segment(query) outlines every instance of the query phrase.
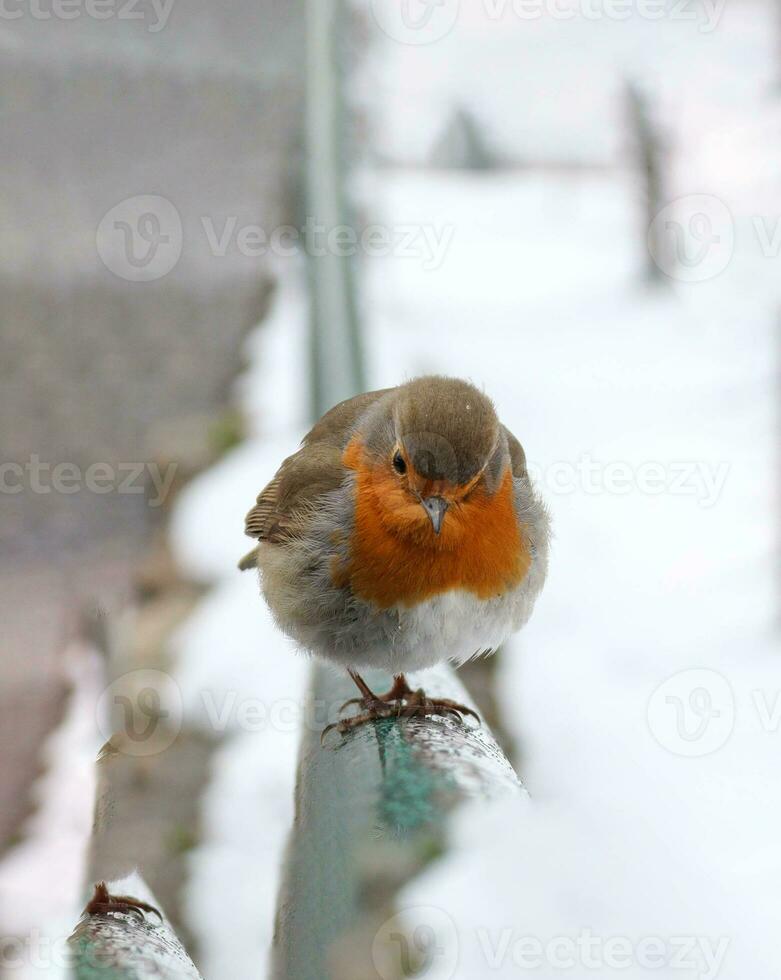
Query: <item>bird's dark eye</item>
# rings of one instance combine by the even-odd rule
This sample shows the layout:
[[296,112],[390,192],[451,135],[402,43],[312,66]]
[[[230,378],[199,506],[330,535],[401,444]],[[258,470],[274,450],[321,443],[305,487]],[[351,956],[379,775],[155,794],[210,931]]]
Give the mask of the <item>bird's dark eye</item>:
[[397,473],[404,474],[407,469],[407,465],[401,453],[397,451],[394,455],[392,462],[392,464]]

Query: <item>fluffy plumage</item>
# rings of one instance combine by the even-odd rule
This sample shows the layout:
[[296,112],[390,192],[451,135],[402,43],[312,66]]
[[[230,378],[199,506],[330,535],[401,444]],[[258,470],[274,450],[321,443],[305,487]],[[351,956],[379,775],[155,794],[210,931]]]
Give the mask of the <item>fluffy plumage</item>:
[[[315,425],[296,454],[286,459],[247,516],[246,531],[259,542],[240,567],[259,567],[262,591],[280,627],[306,649],[350,668],[382,667],[396,674],[448,659],[459,662],[496,647],[527,620],[546,576],[548,547],[548,517],[529,480],[522,445],[499,421],[491,401],[472,385],[454,378],[424,377],[395,388],[364,394],[337,405]],[[438,534],[421,503],[434,495],[447,509]]]

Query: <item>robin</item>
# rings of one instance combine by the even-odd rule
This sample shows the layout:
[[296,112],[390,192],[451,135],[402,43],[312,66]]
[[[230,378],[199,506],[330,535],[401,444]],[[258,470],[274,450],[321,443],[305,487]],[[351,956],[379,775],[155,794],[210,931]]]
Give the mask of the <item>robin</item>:
[[[360,692],[360,713],[337,724],[342,733],[368,721],[395,716],[461,715],[475,712],[450,700],[432,698],[410,688],[404,674],[448,659],[457,664],[494,650],[528,620],[547,573],[549,518],[529,479],[522,444],[499,422],[492,402],[472,384],[453,378],[427,375],[394,388],[365,393],[337,404],[320,419],[293,455],[286,459],[247,515],[245,531],[259,543],[238,565],[242,570],[258,567],[262,592],[280,628],[304,648],[347,669]],[[394,676],[389,692],[375,695],[358,672],[365,668],[383,668]]]

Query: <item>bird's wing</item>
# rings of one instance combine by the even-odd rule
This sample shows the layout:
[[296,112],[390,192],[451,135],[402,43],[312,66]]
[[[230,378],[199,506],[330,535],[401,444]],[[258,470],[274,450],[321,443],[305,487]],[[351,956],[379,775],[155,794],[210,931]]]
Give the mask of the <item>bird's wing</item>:
[[511,468],[514,479],[527,476],[526,460],[525,453],[521,444],[517,438],[509,431],[506,426],[502,426],[507,439],[511,460]]
[[[342,464],[342,453],[359,419],[371,405],[391,389],[387,389],[360,395],[340,403],[325,414],[305,437],[300,449],[284,461],[274,477],[258,496],[255,504],[246,516],[245,534],[262,542],[280,543],[296,535],[298,521],[302,515],[315,511],[322,495],[340,486],[344,480],[345,470]],[[243,569],[254,567],[256,554],[254,549],[241,560],[239,567]]]
[[339,448],[317,444],[303,447],[285,460],[272,480],[258,496],[255,504],[246,517],[245,532],[248,536],[273,543],[279,543],[295,535],[297,516],[316,507],[318,498],[323,494],[340,486],[345,478]]

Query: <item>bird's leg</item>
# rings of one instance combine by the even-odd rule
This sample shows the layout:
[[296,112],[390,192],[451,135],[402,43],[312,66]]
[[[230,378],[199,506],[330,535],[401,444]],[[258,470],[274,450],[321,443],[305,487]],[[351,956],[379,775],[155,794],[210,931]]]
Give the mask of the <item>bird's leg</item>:
[[349,674],[361,692],[362,697],[348,700],[342,707],[340,711],[353,704],[359,704],[365,709],[363,713],[325,727],[320,741],[335,727],[342,734],[367,722],[397,717],[421,717],[437,715],[451,715],[462,721],[465,714],[473,716],[479,723],[481,719],[471,708],[449,699],[429,698],[422,689],[414,691],[410,688],[403,674],[395,675],[392,689],[381,696],[374,694],[360,675],[348,668]]
[[[398,716],[403,706],[401,681],[405,690],[409,690],[402,675],[397,675],[394,679],[393,690],[386,695],[377,696],[369,687],[361,676],[355,671],[348,667],[348,673],[360,691],[362,696],[358,698],[351,699],[341,706],[340,711],[352,704],[359,704],[365,709],[363,713],[349,719],[328,725],[321,734],[321,743],[332,729],[337,728],[341,733],[369,721],[374,721]],[[388,699],[388,695],[397,691],[399,696],[392,700]]]
[[403,674],[394,675],[393,687],[386,693],[378,695],[374,694],[360,675],[348,668],[348,672],[362,694],[362,697],[350,699],[341,706],[340,711],[354,704],[358,704],[368,709],[373,705],[389,704],[403,701],[414,694],[407,682]]

